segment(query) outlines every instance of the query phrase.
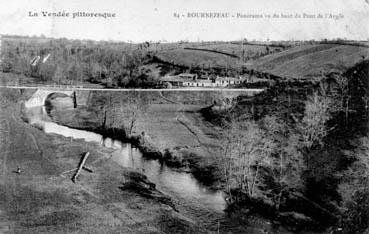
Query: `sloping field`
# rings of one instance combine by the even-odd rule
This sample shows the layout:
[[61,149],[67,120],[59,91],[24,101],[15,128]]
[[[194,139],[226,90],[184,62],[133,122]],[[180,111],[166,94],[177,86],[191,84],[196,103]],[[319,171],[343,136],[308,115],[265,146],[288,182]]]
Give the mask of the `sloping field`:
[[172,50],[159,52],[157,56],[162,60],[166,62],[172,63],[178,65],[189,67],[200,67],[204,66],[205,68],[220,67],[231,67],[235,66],[238,61],[238,59],[230,57],[230,56],[217,53],[202,51],[191,50],[179,49],[175,49],[177,50]]
[[[187,105],[182,107],[176,104],[152,104],[146,115],[139,117],[136,131],[140,132],[144,131],[146,134],[159,149],[163,151],[166,148],[182,147],[195,148],[202,148],[201,142],[207,143],[215,140],[199,134],[200,140],[196,138],[195,134],[190,131],[180,122],[187,120],[184,114],[192,115],[198,112],[201,106],[193,105]],[[196,133],[201,132],[198,128],[198,126],[190,128]],[[192,126],[192,121],[190,125]]]
[[357,63],[368,57],[369,53],[369,49],[365,47],[347,45],[327,44],[322,44],[318,45],[306,45],[300,46],[278,53],[263,57],[254,61],[252,61],[247,64],[249,69],[253,69],[264,72],[267,72],[278,76],[300,78],[317,77],[325,75],[331,72],[342,72],[353,66]]
[[[263,45],[244,45],[242,46],[238,44],[222,43],[218,43],[216,44],[206,45],[197,47],[197,48],[204,49],[212,50],[216,51],[223,52],[235,55],[239,57],[242,55],[242,51],[245,51],[245,56],[253,57],[260,53],[266,53],[267,51],[267,46]],[[282,50],[282,48],[280,47],[269,47],[269,51],[271,52],[277,50]]]
[[[200,67],[204,66],[205,68],[220,67],[238,67],[237,63],[238,59],[228,55],[222,54],[220,53],[225,53],[239,57],[243,56],[251,58],[258,57],[263,54],[267,53],[267,46],[263,45],[244,45],[242,46],[237,44],[223,43],[216,43],[214,44],[203,45],[195,46],[188,46],[185,48],[195,48],[193,50],[181,48],[172,50],[168,50],[159,52],[158,57],[164,61],[172,63],[178,65],[190,67]],[[279,47],[268,47],[269,52],[274,52],[283,50]],[[195,50],[196,49],[204,49],[204,51]],[[211,50],[209,51],[205,51],[206,50]]]

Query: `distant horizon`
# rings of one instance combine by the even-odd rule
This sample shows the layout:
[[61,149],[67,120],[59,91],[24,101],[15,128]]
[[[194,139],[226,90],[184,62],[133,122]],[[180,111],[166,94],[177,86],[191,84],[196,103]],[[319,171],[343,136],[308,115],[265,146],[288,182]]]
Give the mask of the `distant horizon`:
[[317,42],[330,41],[336,41],[340,40],[344,41],[361,42],[369,42],[369,38],[367,39],[358,40],[343,38],[331,38],[298,40],[290,39],[292,40],[261,40],[245,38],[238,39],[232,40],[209,40],[191,41],[187,40],[169,41],[151,41],[149,40],[137,42],[136,41],[114,40],[100,40],[85,38],[80,38],[58,37],[54,37],[46,36],[42,34],[38,35],[33,35],[11,34],[0,34],[0,37],[12,37],[27,38],[44,39],[57,40],[64,39],[71,40],[88,41],[99,42],[120,43],[135,44],[139,44],[147,42],[152,43],[190,43],[196,43],[215,42],[219,42],[223,43],[230,42],[260,42],[264,43],[281,42],[308,42],[313,41]]

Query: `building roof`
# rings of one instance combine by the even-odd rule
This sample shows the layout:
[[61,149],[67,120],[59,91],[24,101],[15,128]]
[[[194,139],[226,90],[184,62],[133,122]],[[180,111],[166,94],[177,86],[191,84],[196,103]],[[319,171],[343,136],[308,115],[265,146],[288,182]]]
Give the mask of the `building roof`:
[[196,74],[186,73],[182,73],[177,76],[180,76],[193,77],[198,76]]
[[198,83],[214,83],[213,80],[212,80],[199,79],[195,82]]
[[170,77],[164,77],[160,78],[161,81],[168,82],[180,82],[193,81],[191,80],[187,80],[182,78]]
[[237,80],[242,80],[240,78],[232,77],[216,77],[216,80],[224,80],[224,81],[228,80],[228,81],[232,80],[236,81]]

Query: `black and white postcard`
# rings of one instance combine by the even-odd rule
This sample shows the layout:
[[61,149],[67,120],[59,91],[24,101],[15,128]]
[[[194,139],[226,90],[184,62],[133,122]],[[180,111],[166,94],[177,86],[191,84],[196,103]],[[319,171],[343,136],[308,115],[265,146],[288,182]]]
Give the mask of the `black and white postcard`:
[[105,1],[89,0],[0,0],[0,233],[176,233],[315,234],[369,234],[369,0],[307,0],[303,1],[285,0],[142,0]]

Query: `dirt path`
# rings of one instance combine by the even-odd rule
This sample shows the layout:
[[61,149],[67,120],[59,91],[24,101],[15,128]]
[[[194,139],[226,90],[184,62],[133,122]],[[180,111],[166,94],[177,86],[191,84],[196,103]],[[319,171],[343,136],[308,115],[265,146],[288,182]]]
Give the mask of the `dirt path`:
[[181,124],[183,126],[193,135],[200,146],[204,147],[209,154],[210,155],[211,155],[211,151],[210,151],[209,147],[204,144],[197,133],[184,121],[179,118],[187,119],[186,118],[183,113],[183,105],[185,104],[178,102],[174,101],[165,97],[161,91],[159,93],[161,97],[162,98],[167,101],[174,104],[178,104],[179,106],[176,112],[177,112],[176,118],[175,118],[177,122]]

